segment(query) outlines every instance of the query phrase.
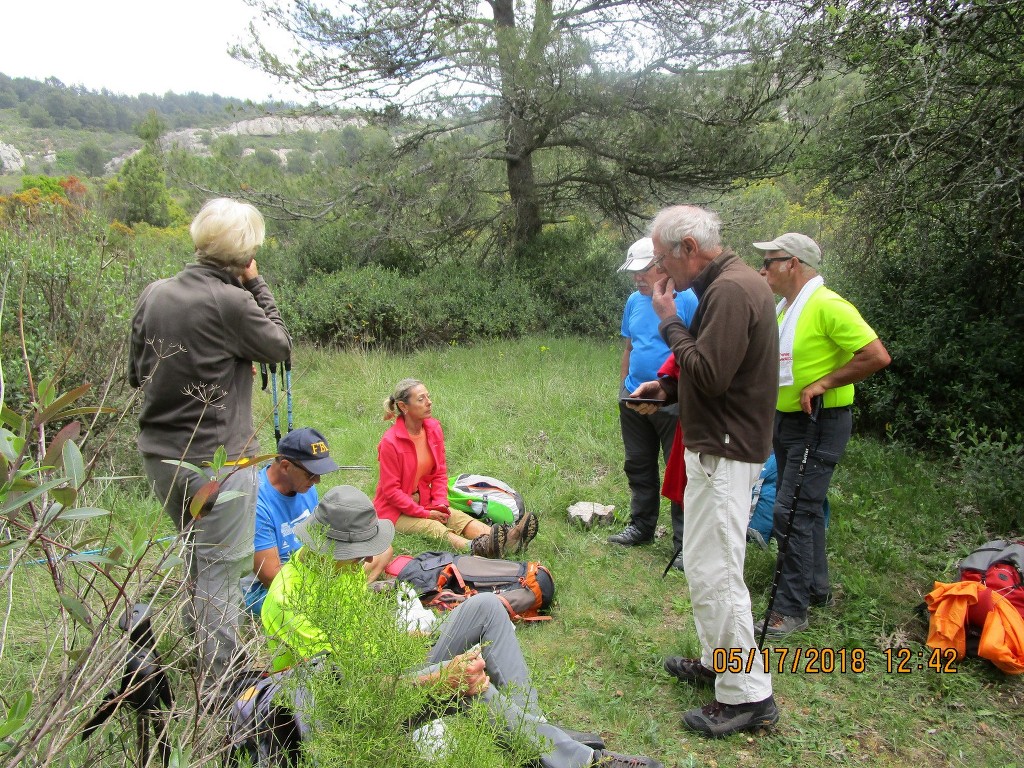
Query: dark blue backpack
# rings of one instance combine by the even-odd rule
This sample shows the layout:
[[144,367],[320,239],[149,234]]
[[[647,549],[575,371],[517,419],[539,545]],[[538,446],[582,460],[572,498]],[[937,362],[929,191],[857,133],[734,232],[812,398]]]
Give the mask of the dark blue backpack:
[[446,552],[425,552],[408,560],[396,576],[398,580],[410,584],[425,606],[442,610],[449,610],[477,592],[492,592],[500,598],[513,620],[545,620],[550,618],[539,613],[549,608],[554,595],[554,582],[549,570],[538,562],[491,559],[468,555],[456,555]]

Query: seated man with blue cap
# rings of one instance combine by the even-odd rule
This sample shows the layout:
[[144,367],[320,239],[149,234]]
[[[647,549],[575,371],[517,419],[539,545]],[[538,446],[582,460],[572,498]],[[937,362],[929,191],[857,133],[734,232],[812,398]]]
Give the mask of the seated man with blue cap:
[[[243,579],[242,588],[247,609],[258,617],[267,589],[283,565],[302,544],[294,535],[294,527],[311,515],[319,500],[317,485],[326,474],[336,471],[340,468],[331,457],[326,438],[318,430],[306,427],[290,431],[279,441],[277,458],[259,473],[255,523],[253,574]],[[365,566],[371,580],[378,577],[393,554],[389,550]]]

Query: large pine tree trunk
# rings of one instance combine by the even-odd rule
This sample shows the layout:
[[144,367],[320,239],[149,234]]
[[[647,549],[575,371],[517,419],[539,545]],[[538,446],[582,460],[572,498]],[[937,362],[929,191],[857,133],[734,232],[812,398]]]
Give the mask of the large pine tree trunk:
[[536,237],[541,232],[541,215],[532,163],[533,139],[530,125],[521,116],[523,111],[517,108],[519,100],[530,84],[517,84],[516,72],[522,50],[515,37],[514,0],[490,0],[495,22],[502,87],[500,111],[505,132],[506,168],[509,194],[513,212],[512,243],[507,244],[513,248]]

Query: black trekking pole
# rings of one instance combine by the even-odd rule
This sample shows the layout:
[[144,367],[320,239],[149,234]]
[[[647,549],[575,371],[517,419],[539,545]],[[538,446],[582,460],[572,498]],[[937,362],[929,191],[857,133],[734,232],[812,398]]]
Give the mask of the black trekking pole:
[[758,642],[758,648],[762,649],[774,604],[785,557],[788,551],[789,539],[799,500],[810,451],[817,432],[818,420],[822,404],[822,395],[812,398],[812,408],[807,428],[801,461],[798,470],[785,534],[780,543],[776,568],[774,573],[770,596]]
[[284,363],[283,370],[284,384],[286,395],[286,422],[287,432],[292,431],[293,427],[292,393],[291,380],[291,362],[290,357]]
[[667,575],[675,561],[682,551],[683,548],[681,544],[674,552],[664,570],[662,576],[663,580]]
[[279,404],[277,384],[277,368],[276,364],[270,364],[270,376],[272,396],[272,404],[275,439],[275,451],[277,445],[281,439]]

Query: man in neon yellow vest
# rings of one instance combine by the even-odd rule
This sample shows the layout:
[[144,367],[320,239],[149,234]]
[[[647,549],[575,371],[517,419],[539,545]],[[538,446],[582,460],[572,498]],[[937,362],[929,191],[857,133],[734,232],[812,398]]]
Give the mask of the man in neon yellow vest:
[[[779,393],[772,441],[778,469],[777,494],[773,513],[775,536],[784,537],[788,529],[789,540],[782,566],[774,608],[768,619],[767,637],[777,640],[808,627],[807,613],[810,606],[833,604],[825,548],[825,520],[823,508],[831,478],[851,435],[854,384],[888,365],[891,359],[882,342],[852,304],[825,286],[820,275],[821,251],[814,239],[799,233],[787,233],[771,241],[752,244],[765,253],[761,273],[774,293],[783,297],[777,308],[780,337]],[[795,487],[804,449],[810,439],[810,449],[795,513],[791,515]],[[810,425],[813,398],[823,398],[816,426]]]

